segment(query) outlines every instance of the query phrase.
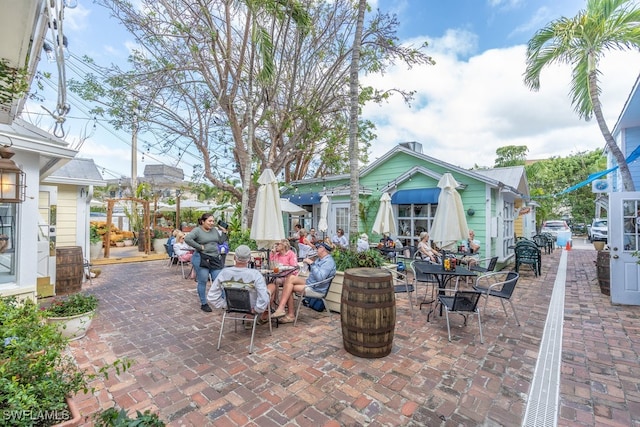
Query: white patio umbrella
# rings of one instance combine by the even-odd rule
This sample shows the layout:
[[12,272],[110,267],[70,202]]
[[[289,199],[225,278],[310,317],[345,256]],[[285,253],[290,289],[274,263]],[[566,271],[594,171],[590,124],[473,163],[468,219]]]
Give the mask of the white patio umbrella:
[[252,224],[249,237],[257,241],[258,248],[266,248],[267,250],[275,243],[285,238],[284,228],[278,183],[276,177],[271,169],[265,169],[258,180],[259,185],[254,211]]
[[286,199],[282,198],[280,199],[282,212],[291,214],[292,215],[303,215],[308,213],[308,211],[301,207],[293,203]]
[[386,233],[393,234],[397,233],[396,223],[391,202],[391,196],[387,193],[385,193],[381,196],[379,208],[372,228],[372,231],[381,235]]
[[438,200],[438,204],[432,225],[430,235],[431,240],[437,242],[441,248],[450,250],[454,249],[458,241],[463,240],[468,238],[468,228],[465,213],[460,194],[455,189],[459,185],[453,176],[449,173],[445,173],[438,182],[438,186],[441,190]]
[[318,224],[318,230],[324,233],[328,230],[328,220],[329,198],[324,194],[320,201],[321,208],[320,209],[320,218]]

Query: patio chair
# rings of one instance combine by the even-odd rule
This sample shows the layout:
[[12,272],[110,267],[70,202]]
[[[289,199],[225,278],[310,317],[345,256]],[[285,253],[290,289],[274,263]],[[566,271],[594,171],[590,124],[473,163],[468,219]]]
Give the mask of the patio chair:
[[[415,262],[423,262],[432,263],[429,261],[422,261],[419,260],[411,262],[410,266],[413,276],[413,283],[416,289],[416,295],[417,293],[417,288],[420,283],[425,284],[425,295],[422,302],[418,303],[420,311],[422,309],[422,305],[428,305],[432,304],[435,300],[435,291],[439,286],[439,282],[435,275],[431,274],[426,274],[418,272],[415,267]],[[430,286],[431,288],[431,299],[427,301],[428,292]]]
[[167,266],[168,267],[175,265],[181,267],[181,271],[183,279],[186,279],[191,273],[192,266],[185,275],[185,264],[192,264],[188,261],[184,261],[179,258],[173,251],[170,251],[168,244],[164,244],[166,252],[169,256],[169,260]]
[[497,256],[494,257],[481,259],[477,261],[477,264],[471,265],[469,269],[473,271],[479,272],[483,274],[488,273],[494,271],[497,264],[498,258]]
[[555,247],[554,236],[549,233],[541,233],[541,235],[545,236],[547,239],[547,245],[549,252],[550,253],[552,253],[554,251]]
[[[307,283],[307,287],[308,286],[322,285],[328,283],[329,285],[326,292],[320,297],[324,305],[325,310],[329,317],[331,322],[334,322],[326,300],[326,297],[329,291],[331,282],[332,282],[335,276],[334,274],[326,279],[318,282],[311,283]],[[301,306],[305,297],[318,298],[316,295],[306,295],[306,286],[304,291],[301,293],[297,292],[293,292],[298,299],[298,305],[296,310],[294,322],[294,326],[296,326]]]
[[[234,320],[235,331],[237,332],[237,321],[247,322],[251,322],[251,338],[249,348],[249,353],[252,353],[256,325],[260,314],[252,314],[251,292],[255,292],[254,282],[245,283],[234,281],[228,281],[222,283],[225,298],[227,306],[222,318],[217,348],[220,349],[226,319]],[[271,313],[268,306],[267,309],[270,335],[272,331]],[[253,319],[247,319],[246,315],[253,315]]]
[[396,270],[392,270],[387,268],[387,269],[391,274],[393,279],[394,285],[394,293],[406,293],[408,298],[410,310],[412,318],[414,318],[413,307],[412,294],[415,289],[414,283],[409,283],[408,276],[406,272],[400,272]]
[[493,297],[499,298],[506,316],[509,317],[503,300],[507,300],[511,306],[516,322],[520,326],[516,311],[511,299],[520,275],[515,272],[511,271],[509,272],[498,272],[485,274],[477,278],[476,283],[473,287],[475,290],[481,292],[483,297],[485,298],[485,303],[483,308],[483,312],[486,313],[486,307],[490,296]]
[[84,257],[83,264],[83,269],[85,277],[85,278],[89,280],[90,284],[91,286],[92,284],[92,275],[91,268],[92,270],[92,265],[89,259],[85,258]]
[[542,234],[537,234],[532,237],[532,239],[541,250],[545,250],[545,253],[550,254],[550,247],[548,244],[548,240],[546,236]]
[[530,265],[534,271],[534,275],[537,276],[541,273],[541,252],[539,248],[534,244],[534,246],[521,244],[521,242],[516,245],[515,252],[516,257],[515,260],[515,270],[518,274],[521,265]]
[[477,291],[461,291],[457,290],[453,295],[438,295],[438,302],[445,310],[447,325],[449,342],[451,342],[451,337],[449,313],[454,312],[463,316],[465,327],[467,322],[467,313],[474,313],[477,315],[479,326],[480,342],[483,343],[482,329],[480,312],[477,306],[481,293]]

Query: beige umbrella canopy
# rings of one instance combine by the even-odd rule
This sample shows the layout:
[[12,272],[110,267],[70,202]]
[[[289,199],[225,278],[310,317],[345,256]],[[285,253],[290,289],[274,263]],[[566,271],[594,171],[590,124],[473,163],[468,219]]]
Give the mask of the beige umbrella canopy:
[[255,239],[259,248],[264,248],[268,249],[275,243],[285,238],[280,196],[277,179],[271,169],[265,169],[258,180],[259,184],[250,234],[250,238]]
[[328,230],[328,216],[329,202],[329,198],[324,194],[320,201],[321,208],[320,209],[320,218],[318,224],[318,230],[324,233]]
[[430,233],[430,238],[439,245],[443,249],[453,250],[456,246],[458,241],[463,240],[468,238],[468,228],[465,213],[460,194],[455,189],[459,185],[453,176],[449,173],[445,173],[438,182],[438,186],[441,190],[438,200],[438,206],[435,214]]
[[379,208],[372,228],[372,231],[381,235],[386,233],[393,234],[397,234],[396,221],[393,212],[390,194],[385,193],[381,196]]

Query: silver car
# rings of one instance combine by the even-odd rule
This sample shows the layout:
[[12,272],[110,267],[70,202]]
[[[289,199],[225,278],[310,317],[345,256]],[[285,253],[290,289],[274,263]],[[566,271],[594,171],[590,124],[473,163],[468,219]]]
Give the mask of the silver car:
[[570,229],[565,220],[549,220],[544,222],[541,228],[541,233],[548,233],[553,236],[554,240],[556,240],[559,232],[563,232],[567,231],[570,232]]
[[607,242],[608,238],[608,221],[605,217],[605,219],[594,219],[588,231],[589,242],[602,241]]

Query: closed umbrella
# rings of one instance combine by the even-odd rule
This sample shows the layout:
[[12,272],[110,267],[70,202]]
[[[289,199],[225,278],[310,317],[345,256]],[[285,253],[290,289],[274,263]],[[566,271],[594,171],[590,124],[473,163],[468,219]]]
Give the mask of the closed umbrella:
[[324,194],[320,201],[321,208],[320,209],[320,218],[318,224],[318,230],[324,233],[328,230],[328,220],[329,198]]
[[393,209],[391,203],[391,198],[388,193],[384,193],[381,197],[380,204],[372,229],[372,231],[381,235],[386,233],[390,234],[396,234],[397,231],[395,218],[393,213]]
[[274,244],[285,238],[282,213],[280,201],[280,194],[276,177],[271,169],[265,169],[257,181],[260,185],[258,189],[252,224],[250,233],[250,237],[256,241],[259,248],[266,248],[268,250]]
[[430,234],[431,240],[437,242],[441,248],[451,250],[456,246],[457,242],[468,238],[468,227],[464,210],[460,194],[456,190],[458,184],[454,177],[449,173],[445,173],[438,182],[438,186],[441,190],[438,200],[438,204],[432,225]]

